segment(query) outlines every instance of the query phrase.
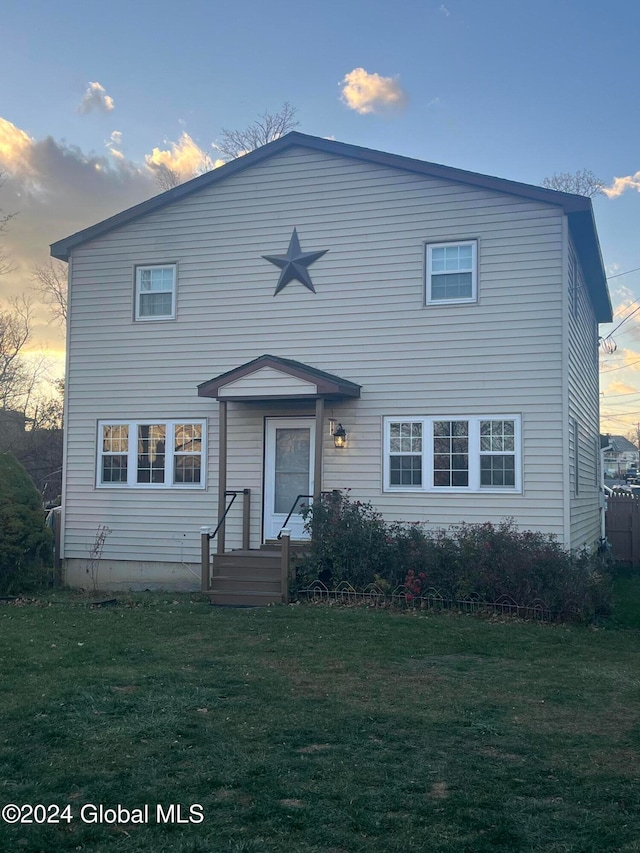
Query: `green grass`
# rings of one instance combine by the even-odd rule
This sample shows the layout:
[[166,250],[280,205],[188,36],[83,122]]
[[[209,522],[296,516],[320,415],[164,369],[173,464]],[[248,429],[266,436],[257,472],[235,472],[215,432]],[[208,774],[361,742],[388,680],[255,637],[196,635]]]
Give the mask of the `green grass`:
[[[0,826],[0,850],[34,853],[129,851],[133,853],[272,853],[356,853],[374,851],[510,851],[640,851],[640,671],[637,630],[538,625],[449,615],[427,616],[334,607],[295,606],[248,610],[217,609],[189,596],[131,596],[116,606],[92,609],[82,600],[61,594],[31,605],[0,605],[0,803],[71,803],[75,820],[55,826]],[[77,816],[85,803],[132,808],[153,804],[149,825],[84,825]],[[155,804],[202,805],[203,823],[165,826],[155,823]]]
[[634,570],[620,573],[614,580],[614,623],[626,627],[640,628],[640,572]]

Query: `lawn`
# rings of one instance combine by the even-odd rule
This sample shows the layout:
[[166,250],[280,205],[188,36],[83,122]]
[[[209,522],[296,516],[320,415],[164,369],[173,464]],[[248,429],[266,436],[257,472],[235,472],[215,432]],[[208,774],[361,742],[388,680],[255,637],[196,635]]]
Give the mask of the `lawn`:
[[[71,805],[58,824],[0,825],[0,850],[38,853],[131,851],[135,853],[271,853],[351,853],[385,851],[510,851],[640,851],[640,630],[531,624],[453,615],[411,615],[357,608],[282,606],[260,609],[217,609],[189,595],[129,597],[112,606],[93,608],[84,600],[61,594],[33,604],[0,605],[0,665],[3,679],[0,721],[0,803]],[[93,805],[137,810],[142,823],[93,823]]]

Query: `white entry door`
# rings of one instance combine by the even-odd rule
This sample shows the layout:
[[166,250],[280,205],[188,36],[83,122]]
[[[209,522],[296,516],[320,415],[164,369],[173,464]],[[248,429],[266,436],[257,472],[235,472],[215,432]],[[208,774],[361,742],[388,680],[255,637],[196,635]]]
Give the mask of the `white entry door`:
[[[315,444],[315,418],[266,418],[264,494],[264,539],[273,539],[277,537],[298,495],[312,495],[314,486],[313,480]],[[300,512],[300,504],[312,502],[306,497],[299,501],[287,524],[292,539],[305,539],[309,536],[304,530],[304,521]]]

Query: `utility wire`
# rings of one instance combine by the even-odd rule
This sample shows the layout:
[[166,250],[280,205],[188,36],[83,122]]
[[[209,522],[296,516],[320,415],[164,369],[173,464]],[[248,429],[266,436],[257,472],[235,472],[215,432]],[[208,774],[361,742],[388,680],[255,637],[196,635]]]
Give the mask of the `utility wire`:
[[630,367],[636,364],[640,363],[640,359],[626,364],[621,365],[617,367],[613,367],[606,370],[601,370],[600,373],[605,374]]

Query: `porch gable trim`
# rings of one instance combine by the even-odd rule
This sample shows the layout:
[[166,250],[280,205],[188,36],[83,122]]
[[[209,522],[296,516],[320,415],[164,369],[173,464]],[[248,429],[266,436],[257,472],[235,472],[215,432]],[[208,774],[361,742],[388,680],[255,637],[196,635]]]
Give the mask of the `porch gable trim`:
[[[360,398],[361,386],[337,376],[291,359],[266,354],[198,385],[198,396],[219,399],[231,399],[235,401],[252,401],[282,399],[327,399]],[[256,379],[260,380],[259,373],[269,367],[285,378],[289,377],[302,383],[282,394],[275,393],[271,383],[265,383],[264,392],[252,392],[244,395],[241,388],[236,389],[241,393],[229,392],[229,386],[255,374]]]

